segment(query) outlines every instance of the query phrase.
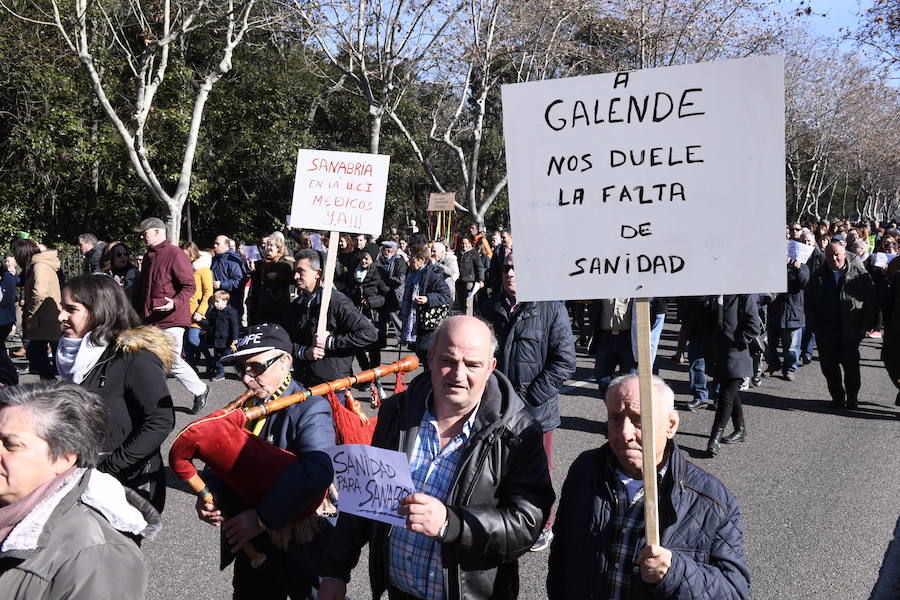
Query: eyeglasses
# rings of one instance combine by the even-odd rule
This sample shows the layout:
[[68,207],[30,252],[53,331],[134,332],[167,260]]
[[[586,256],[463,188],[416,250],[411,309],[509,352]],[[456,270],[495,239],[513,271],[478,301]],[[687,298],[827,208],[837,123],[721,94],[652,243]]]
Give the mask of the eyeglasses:
[[244,375],[249,375],[252,377],[258,377],[264,373],[276,362],[283,356],[285,356],[282,353],[263,362],[247,362],[242,365],[236,365],[235,367],[239,374]]
[[802,229],[803,228],[796,227],[791,229],[793,230],[791,231],[801,231]]
[[504,264],[502,267],[502,272],[507,273],[512,270],[514,270],[514,265],[512,264]]

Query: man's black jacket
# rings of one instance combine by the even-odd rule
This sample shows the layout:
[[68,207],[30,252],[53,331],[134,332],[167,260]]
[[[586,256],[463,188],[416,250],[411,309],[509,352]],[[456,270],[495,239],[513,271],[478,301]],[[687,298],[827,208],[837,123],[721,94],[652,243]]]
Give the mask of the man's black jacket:
[[[305,386],[309,387],[352,375],[352,362],[356,352],[366,349],[377,340],[377,331],[373,324],[357,309],[349,298],[337,290],[333,290],[328,310],[327,329],[330,335],[326,346],[324,358],[317,360],[308,360],[295,354],[294,367],[295,378]],[[300,349],[313,344],[319,318],[319,302],[302,303],[302,298],[298,298],[286,309],[283,326],[296,346]]]
[[[543,449],[541,429],[528,413],[506,377],[495,371],[489,378],[449,496],[448,509],[448,526],[442,541],[442,556],[444,583],[447,600],[470,598],[514,599],[518,597],[519,585],[517,558],[527,552],[539,535],[555,498]],[[369,543],[369,572],[373,598],[380,598],[388,584],[388,525],[342,513],[323,562],[322,575],[349,581],[351,569],[357,564],[362,546]],[[421,420],[432,385],[426,373],[412,380],[407,391],[389,398],[381,407],[372,445],[412,453]]]
[[576,369],[576,355],[572,337],[572,330],[567,310],[563,302],[525,302],[518,305],[512,314],[507,309],[505,296],[501,295],[492,299],[483,315],[491,324],[498,339],[497,368],[510,379],[518,395],[524,400],[529,411],[541,424],[543,431],[555,430],[560,424],[558,397],[559,389]]

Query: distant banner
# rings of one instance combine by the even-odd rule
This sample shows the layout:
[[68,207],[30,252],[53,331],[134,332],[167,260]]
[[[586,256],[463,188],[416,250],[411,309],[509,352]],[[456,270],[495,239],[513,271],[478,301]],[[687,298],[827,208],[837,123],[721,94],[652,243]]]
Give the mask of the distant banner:
[[455,211],[456,193],[454,192],[449,192],[447,193],[430,193],[427,208],[428,212],[436,212]]
[[407,458],[404,453],[365,445],[352,444],[336,446],[325,450],[330,456],[334,470],[334,482],[338,491],[339,511],[405,528],[406,518],[397,513],[402,498],[415,493]]
[[382,232],[382,227],[390,156],[384,155],[301,149],[298,153],[297,166],[291,212],[288,225],[297,228],[371,234],[378,237]]

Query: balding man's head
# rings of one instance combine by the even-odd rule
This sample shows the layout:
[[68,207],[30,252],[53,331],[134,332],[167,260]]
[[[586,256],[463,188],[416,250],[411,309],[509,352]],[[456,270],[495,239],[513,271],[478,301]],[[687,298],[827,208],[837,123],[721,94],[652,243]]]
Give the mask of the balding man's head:
[[496,349],[496,340],[489,326],[479,319],[467,316],[456,316],[445,320],[435,333],[433,344],[429,351],[429,362],[436,416],[464,415],[472,411],[481,399],[488,379],[496,364],[494,356]]
[[834,270],[842,269],[846,264],[846,248],[841,242],[831,242],[826,249],[826,259],[829,267]]
[[213,249],[216,254],[221,254],[227,252],[230,248],[227,236],[220,235],[215,238],[214,242]]

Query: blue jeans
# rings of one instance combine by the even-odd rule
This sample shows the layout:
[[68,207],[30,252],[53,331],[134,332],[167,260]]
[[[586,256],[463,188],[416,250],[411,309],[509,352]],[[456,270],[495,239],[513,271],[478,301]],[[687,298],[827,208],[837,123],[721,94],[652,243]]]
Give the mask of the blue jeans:
[[801,342],[801,356],[811,360],[816,344],[816,340],[814,332],[809,327],[804,327],[803,330]]
[[206,344],[202,338],[203,331],[199,328],[190,327],[186,329],[185,342],[186,359],[188,364],[196,371],[198,359],[201,354],[207,361],[208,367],[212,357]]
[[[771,323],[768,330],[768,340],[766,352],[766,359],[769,372],[781,369],[783,374],[795,373],[799,363],[802,328],[783,328]],[[780,341],[782,347],[783,361],[778,356],[778,347]]]
[[698,339],[689,339],[687,347],[689,366],[690,389],[694,400],[704,403],[709,402],[709,393],[707,385],[707,376],[705,372],[705,359],[703,353],[702,342]]
[[618,368],[622,374],[633,374],[637,372],[637,365],[633,354],[630,331],[620,331],[616,336],[609,331],[600,331],[595,337],[596,348],[595,363],[595,378],[599,389],[603,395],[611,380],[616,373]]

